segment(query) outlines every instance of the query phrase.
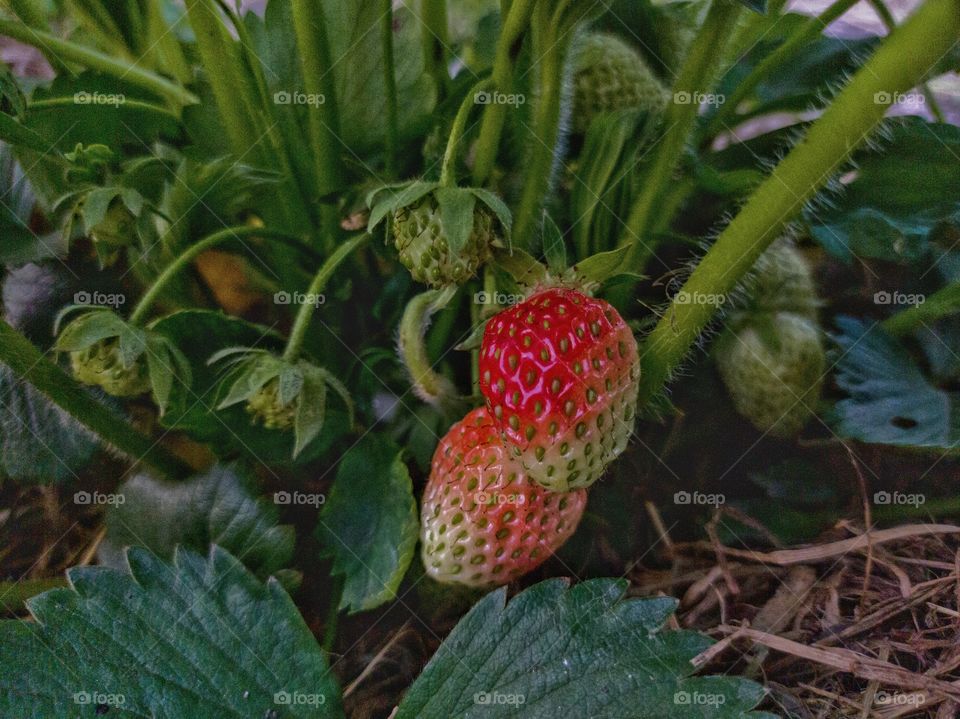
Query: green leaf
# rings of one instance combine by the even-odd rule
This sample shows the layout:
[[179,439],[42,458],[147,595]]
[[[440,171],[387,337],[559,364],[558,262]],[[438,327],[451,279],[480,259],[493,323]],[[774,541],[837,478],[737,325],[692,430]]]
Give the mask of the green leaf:
[[709,639],[692,631],[663,631],[662,627],[677,606],[673,598],[626,599],[626,581],[603,579],[589,580],[571,588],[565,579],[550,579],[519,594],[507,604],[505,587],[487,595],[458,623],[405,696],[394,719],[447,719],[451,717],[516,717],[546,719],[569,715],[573,706],[577,716],[605,719],[670,717],[674,719],[761,717],[749,711],[765,697],[762,686],[736,677],[694,677],[690,660],[712,644]]
[[368,223],[368,231],[372,232],[385,217],[398,209],[412,205],[438,187],[438,183],[415,181],[399,188],[385,187],[371,194],[368,200],[375,200],[376,194],[386,193],[385,197],[371,205],[371,211]]
[[401,458],[401,449],[388,438],[371,434],[349,450],[342,460],[329,497],[321,514],[318,534],[333,557],[333,573],[344,577],[344,587],[340,607],[356,612],[372,609],[392,599],[413,557],[419,526],[410,475]]
[[512,227],[512,216],[509,209],[500,197],[486,189],[480,188],[468,188],[470,192],[476,196],[482,202],[492,211],[500,222],[507,236],[508,243],[509,245],[509,237]]
[[466,246],[474,226],[474,210],[476,198],[470,191],[459,188],[440,187],[436,190],[434,194],[438,204],[443,227],[451,253],[456,254],[460,253]]
[[291,600],[275,580],[262,584],[225,550],[214,548],[207,559],[186,550],[178,550],[172,566],[142,549],[132,549],[127,555],[130,573],[99,567],[73,568],[68,573],[72,588],[49,591],[27,602],[36,622],[8,621],[0,622],[0,715],[7,717],[96,717],[116,707],[119,713],[161,719],[271,716],[310,719],[343,718],[339,695],[323,653]]
[[318,368],[311,368],[303,372],[302,389],[298,398],[294,426],[295,442],[293,452],[294,456],[298,455],[322,430],[326,415],[326,372]]
[[836,384],[850,396],[834,405],[832,424],[839,435],[871,443],[939,449],[955,449],[960,439],[960,395],[940,389],[929,382],[904,348],[878,325],[849,317],[839,317],[836,322],[840,331],[834,338],[841,351],[836,367]]
[[960,172],[956,171],[960,152],[960,128],[952,125],[929,124],[918,118],[908,118],[890,125],[892,138],[878,151],[863,153],[857,160],[857,168],[841,194],[827,198],[827,208],[815,205],[806,210],[805,217],[813,237],[832,254],[849,262],[853,256],[909,263],[938,261],[944,253],[929,242],[938,233],[949,227],[954,233],[960,230]]
[[573,269],[576,274],[588,281],[601,283],[621,273],[621,269],[624,261],[631,248],[630,244],[617,249],[598,253],[591,256],[576,264]]
[[138,474],[120,486],[116,494],[123,497],[123,502],[109,507],[106,517],[107,534],[97,553],[101,563],[116,568],[126,568],[125,548],[129,546],[142,546],[164,559],[172,558],[177,545],[205,553],[213,543],[228,550],[262,580],[289,566],[293,557],[295,536],[292,526],[279,524],[277,505],[256,497],[256,484],[252,475],[237,465],[216,465],[210,470],[187,481],[175,482],[158,479],[146,474]]
[[[127,324],[113,312],[105,308],[94,308],[77,317],[67,325],[59,332],[55,346],[55,350],[65,352],[81,350],[91,346],[100,340],[121,336],[127,332]],[[64,316],[69,312],[87,308],[84,306],[70,306],[61,312],[60,317]]]
[[19,482],[43,484],[75,479],[77,473],[89,463],[98,446],[97,438],[68,414],[54,405],[31,385],[17,378],[7,366],[0,364],[0,475]]
[[563,234],[548,212],[544,211],[542,226],[542,238],[544,254],[549,269],[555,274],[560,275],[568,269],[566,250]]

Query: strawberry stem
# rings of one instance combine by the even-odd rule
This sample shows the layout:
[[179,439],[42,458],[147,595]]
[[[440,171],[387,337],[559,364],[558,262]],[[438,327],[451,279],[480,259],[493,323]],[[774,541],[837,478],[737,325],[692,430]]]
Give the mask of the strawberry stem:
[[[741,211],[724,230],[685,283],[678,297],[726,296],[751,269],[759,256],[781,233],[787,222],[791,220],[852,154],[885,115],[890,101],[879,101],[911,88],[954,46],[960,33],[960,0],[928,0],[902,26],[892,33],[857,73],[801,141],[752,194]],[[656,396],[715,314],[716,303],[685,303],[675,298],[647,339],[642,355],[640,402],[646,403]]]
[[476,104],[476,96],[490,86],[490,78],[477,82],[466,95],[459,108],[452,127],[445,150],[441,171],[440,184],[445,187],[452,187],[456,185],[455,171],[457,150],[461,140],[466,130],[466,126],[471,110]]
[[423,0],[420,12],[424,25],[422,41],[425,69],[435,80],[440,97],[444,96],[449,84],[449,75],[447,67],[447,51],[449,46],[448,17],[446,0]]
[[398,136],[398,106],[394,51],[393,32],[394,17],[393,8],[393,0],[382,0],[381,39],[384,58],[384,82],[387,104],[386,133],[385,142],[387,174],[391,177],[395,177],[397,170]]
[[106,443],[115,447],[136,462],[141,462],[171,478],[183,479],[193,471],[181,460],[161,447],[156,441],[133,429],[127,420],[94,399],[74,380],[43,354],[29,340],[0,318],[0,361],[9,366],[15,375],[29,383],[78,422],[99,436]]
[[[334,253],[330,255],[317,272],[306,292],[307,296],[316,296],[321,294],[336,270],[352,251],[360,247],[372,236],[368,233],[362,233],[340,244]],[[305,301],[299,308],[283,355],[285,361],[292,363],[299,357],[300,350],[315,309],[315,305]]]
[[447,305],[457,292],[457,286],[451,286],[438,290],[429,290],[414,297],[407,303],[399,328],[398,353],[406,368],[415,394],[422,400],[438,409],[444,410],[455,406],[457,398],[456,391],[450,380],[435,371],[429,358],[424,340],[432,316]]
[[308,249],[299,239],[285,233],[260,227],[241,226],[225,229],[212,234],[188,248],[167,266],[154,281],[144,294],[130,315],[128,321],[133,325],[142,324],[157,299],[170,281],[202,253],[224,243],[249,237],[272,238],[303,249]]

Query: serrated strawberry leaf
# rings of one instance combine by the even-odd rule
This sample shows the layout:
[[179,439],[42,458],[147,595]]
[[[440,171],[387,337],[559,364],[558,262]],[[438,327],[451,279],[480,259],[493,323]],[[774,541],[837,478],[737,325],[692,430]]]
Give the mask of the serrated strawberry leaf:
[[772,715],[750,712],[764,697],[764,689],[754,682],[734,677],[694,677],[690,660],[712,644],[710,639],[691,631],[664,631],[663,626],[676,607],[676,599],[627,599],[627,582],[608,579],[589,580],[571,588],[565,579],[550,579],[532,587],[506,602],[506,588],[491,593],[478,602],[456,626],[402,700],[394,719],[447,719],[453,716],[543,719],[569,715],[572,706],[578,715],[594,719],[697,718],[759,718]]
[[465,248],[474,227],[474,212],[476,197],[468,190],[452,187],[440,187],[434,193],[439,209],[444,232],[446,236],[449,248],[452,254],[458,254]]
[[320,517],[317,532],[326,549],[333,557],[333,573],[344,577],[344,585],[340,608],[356,612],[372,609],[394,598],[401,581],[413,557],[418,534],[417,506],[413,496],[411,476],[401,458],[400,448],[389,438],[370,434],[348,451],[341,462],[335,480]]
[[956,419],[960,414],[960,395],[939,388],[929,381],[906,350],[879,325],[848,317],[837,318],[839,333],[833,336],[841,351],[836,364],[836,384],[850,396],[836,403],[831,416],[833,426],[839,435],[866,442],[904,446],[955,450],[960,439],[960,427]]
[[119,487],[117,494],[124,502],[109,506],[106,516],[107,533],[98,550],[100,564],[117,568],[126,568],[125,549],[130,546],[140,546],[165,559],[172,558],[177,545],[205,553],[213,543],[229,551],[262,580],[291,565],[294,547],[294,532],[292,526],[280,524],[277,505],[256,496],[256,484],[252,475],[238,465],[217,465],[204,473],[181,483],[168,481],[139,473]]
[[96,566],[67,570],[71,588],[49,591],[27,602],[35,621],[0,621],[0,715],[7,717],[99,717],[106,712],[167,719],[230,717],[267,717],[330,719],[343,717],[339,694],[323,653],[289,597],[274,579],[262,584],[226,551],[215,546],[207,558],[179,549],[171,566],[145,549],[131,549],[127,556],[130,573]]

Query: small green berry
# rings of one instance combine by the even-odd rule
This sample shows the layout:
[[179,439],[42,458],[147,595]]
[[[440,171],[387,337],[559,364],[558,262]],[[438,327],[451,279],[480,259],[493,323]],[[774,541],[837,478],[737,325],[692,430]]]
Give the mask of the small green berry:
[[140,357],[129,367],[124,367],[120,356],[118,339],[110,338],[98,342],[84,349],[71,352],[70,357],[74,377],[80,382],[89,385],[102,387],[108,394],[119,397],[126,397],[139,395],[149,391],[151,386],[146,365]]
[[278,393],[279,385],[278,379],[274,378],[262,386],[247,402],[246,409],[253,419],[261,423],[268,429],[287,429],[293,426],[296,414],[296,403],[292,402],[286,405],[281,405]]

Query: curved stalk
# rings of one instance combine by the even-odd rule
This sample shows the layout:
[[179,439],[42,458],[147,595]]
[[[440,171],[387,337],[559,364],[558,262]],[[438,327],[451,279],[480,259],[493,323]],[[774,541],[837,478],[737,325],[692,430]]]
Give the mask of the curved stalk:
[[[513,84],[513,65],[517,50],[516,46],[529,24],[533,11],[535,0],[513,0],[506,16],[497,46],[492,75],[493,87],[496,92],[509,93]],[[479,140],[477,146],[474,170],[474,185],[483,185],[493,169],[499,147],[506,116],[507,105],[498,103],[490,103],[485,110]]]
[[[722,233],[687,280],[680,294],[686,297],[723,296],[732,291],[760,255],[779,235],[785,226],[841,166],[882,119],[889,105],[875,101],[878,94],[902,92],[914,86],[955,44],[960,33],[960,0],[927,0],[905,24],[892,33],[843,90],[806,135],[751,196],[744,207]],[[641,402],[646,403],[659,392],[716,312],[714,303],[684,303],[673,301],[647,339],[642,353]]]
[[4,19],[0,19],[0,35],[5,35],[44,51],[54,53],[63,61],[71,62],[124,80],[167,99],[179,107],[186,105],[199,103],[199,99],[184,88],[167,80],[159,75],[142,69],[131,63],[122,62],[95,50],[64,40],[49,33],[33,29],[19,22]]
[[[372,236],[368,233],[363,233],[354,237],[339,245],[335,252],[324,262],[312,281],[307,291],[307,295],[318,295],[322,293],[333,274],[351,252],[361,246]],[[284,361],[293,362],[298,358],[301,347],[315,309],[314,305],[307,303],[303,303],[298,310],[283,356]]]
[[456,185],[455,170],[457,152],[460,141],[466,130],[466,125],[471,111],[475,104],[475,96],[490,85],[490,78],[480,81],[473,86],[464,99],[459,108],[450,132],[446,146],[441,168],[440,184],[446,187],[452,187]]
[[143,322],[153,305],[164,289],[174,277],[197,258],[202,253],[227,242],[253,236],[277,239],[294,245],[302,249],[306,249],[298,239],[290,235],[264,228],[243,226],[221,230],[201,240],[184,251],[164,269],[141,298],[128,320],[132,324],[139,324]]
[[436,290],[429,290],[411,298],[404,310],[398,333],[398,353],[407,371],[415,396],[444,413],[454,413],[460,402],[455,387],[449,379],[435,371],[427,353],[425,338],[432,316],[448,305],[458,290],[456,286],[451,286]]
[[[641,191],[632,207],[620,245],[632,245],[625,261],[625,269],[641,272],[653,250],[651,240],[647,236],[662,195],[673,179],[673,174],[696,122],[699,106],[694,98],[708,89],[715,70],[716,59],[721,56],[730,36],[736,27],[741,5],[728,0],[713,0],[707,16],[694,41],[673,88],[672,100],[665,113],[664,124],[667,129],[657,148],[649,170],[645,176]],[[690,99],[685,104],[675,101],[677,96],[685,96]]]
[[0,359],[21,379],[28,382],[77,421],[136,462],[140,462],[172,478],[184,478],[192,472],[187,464],[163,448],[153,439],[142,434],[131,427],[128,421],[92,398],[69,376],[5,321],[0,318]]
[[896,336],[903,336],[919,328],[930,324],[960,311],[960,283],[954,283],[944,287],[929,297],[921,304],[915,305],[888,318],[881,324],[887,332]]

